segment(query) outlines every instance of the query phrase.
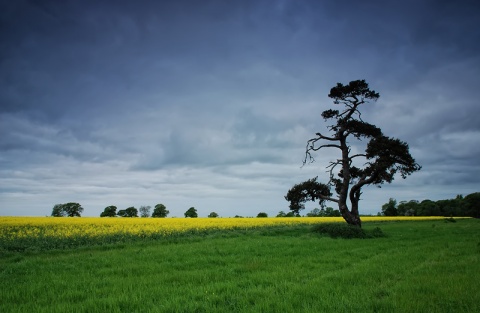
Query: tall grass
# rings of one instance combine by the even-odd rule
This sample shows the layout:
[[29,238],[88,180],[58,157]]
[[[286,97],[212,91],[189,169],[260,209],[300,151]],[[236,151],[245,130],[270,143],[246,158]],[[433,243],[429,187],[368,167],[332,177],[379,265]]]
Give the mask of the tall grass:
[[[4,251],[0,260],[0,312],[480,312],[480,257],[479,220],[468,219],[453,223],[436,220],[421,222],[393,222],[379,224],[388,237],[372,239],[334,239],[313,234],[309,225],[280,226],[273,228],[258,228],[233,232],[215,232],[180,237],[169,241],[148,241],[105,246],[91,246],[67,250],[18,252]],[[371,230],[379,223],[365,223],[364,227]]]

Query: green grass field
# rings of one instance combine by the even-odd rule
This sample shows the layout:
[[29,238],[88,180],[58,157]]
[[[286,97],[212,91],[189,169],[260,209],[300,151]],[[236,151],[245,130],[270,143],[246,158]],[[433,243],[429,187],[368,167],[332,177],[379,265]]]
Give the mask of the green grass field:
[[379,226],[388,237],[371,239],[334,239],[313,233],[310,226],[273,227],[248,231],[217,231],[169,240],[150,241],[66,250],[27,252],[0,252],[0,312],[260,312],[480,312],[480,220],[466,219],[453,223],[443,221],[364,223],[364,228],[369,229]]

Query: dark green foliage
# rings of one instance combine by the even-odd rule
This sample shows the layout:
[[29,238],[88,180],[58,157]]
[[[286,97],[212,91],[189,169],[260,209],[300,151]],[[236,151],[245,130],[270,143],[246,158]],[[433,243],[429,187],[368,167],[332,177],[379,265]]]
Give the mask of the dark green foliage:
[[409,152],[409,148],[408,144],[399,140],[400,139],[389,138],[385,136],[378,136],[370,141],[367,146],[366,153],[369,164],[365,169],[365,173],[372,178],[371,184],[382,184],[385,182],[390,183],[394,180],[394,176],[398,171],[403,179],[412,173],[421,169],[421,166],[417,164]]
[[260,218],[264,218],[268,217],[268,214],[264,212],[261,212],[257,214],[257,217]]
[[351,81],[348,85],[344,85],[340,83],[336,83],[338,84],[330,90],[328,97],[333,98],[336,104],[341,102],[346,101],[350,98],[354,98],[363,102],[366,100],[364,99],[376,100],[380,97],[379,93],[369,89],[368,83],[364,80],[358,80],[354,81]]
[[56,204],[53,209],[52,212],[51,216],[58,217],[62,217],[66,216],[71,217],[81,217],[81,214],[84,210],[79,203],[66,203],[64,204]]
[[339,210],[336,210],[331,207],[327,207],[326,209],[322,208],[320,209],[316,208],[305,215],[308,217],[340,217],[341,215]]
[[275,216],[278,217],[299,217],[301,216],[297,213],[293,213],[295,212],[291,211],[287,213],[283,212],[285,211],[281,211]]
[[[475,192],[464,197],[461,195],[457,195],[455,199],[451,199],[434,201],[428,199],[420,202],[416,200],[405,201],[401,201],[395,209],[396,210],[387,210],[390,212],[396,211],[397,215],[402,216],[443,216],[447,217],[456,216],[480,217],[480,192]],[[384,208],[388,203],[382,206],[382,212]],[[384,211],[382,215],[387,215]],[[391,201],[395,201],[394,199],[390,199]]]
[[104,210],[100,215],[100,217],[115,217],[117,213],[116,214],[117,207],[115,206],[109,206],[104,209]]
[[210,218],[217,218],[219,216],[216,212],[212,212],[207,216]]
[[117,214],[118,216],[123,217],[138,217],[138,210],[134,207],[130,207],[124,210],[119,210]]
[[52,210],[51,216],[54,217],[64,217],[65,215],[65,213],[63,209],[63,204],[55,204]]
[[465,211],[465,215],[477,218],[480,218],[480,192],[476,192],[476,193],[469,194],[469,195],[465,197],[464,201]]
[[80,217],[84,209],[83,209],[79,203],[68,203],[63,205],[63,209],[68,217]]
[[185,217],[196,218],[198,217],[197,210],[193,207],[192,207],[188,209],[184,214]]
[[290,202],[289,208],[295,213],[298,214],[300,210],[304,209],[304,203],[308,201],[318,201],[322,206],[326,199],[332,195],[329,186],[318,182],[316,177],[295,185],[287,192],[285,199]]
[[398,211],[396,205],[396,200],[392,198],[390,198],[388,203],[382,205],[382,215],[387,216],[396,216],[398,215]]
[[125,210],[126,214],[126,217],[138,217],[138,210],[134,207],[130,207]]
[[324,234],[328,235],[333,238],[341,238],[348,239],[359,238],[363,239],[368,238],[372,238],[385,237],[385,235],[380,228],[377,227],[372,230],[366,230],[356,226],[348,224],[338,223],[321,223],[313,226],[313,231],[317,233]]
[[152,214],[152,217],[159,218],[165,218],[169,214],[169,210],[167,210],[165,205],[161,204],[156,204],[154,210]]

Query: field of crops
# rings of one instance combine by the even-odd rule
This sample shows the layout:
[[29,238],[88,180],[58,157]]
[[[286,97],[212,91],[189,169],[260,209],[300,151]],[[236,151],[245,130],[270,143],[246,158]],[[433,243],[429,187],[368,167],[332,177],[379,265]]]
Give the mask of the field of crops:
[[[342,217],[322,217],[276,218],[141,218],[91,218],[87,217],[77,218],[29,217],[0,217],[0,248],[12,251],[61,249],[89,245],[102,245],[135,240],[158,239],[219,230],[244,230],[266,227],[313,224],[327,222],[344,222]],[[376,221],[409,220],[428,220],[443,219],[443,217],[363,217],[363,222]]]
[[164,219],[142,218],[0,218],[0,312],[34,312],[45,313],[86,312],[355,312],[480,312],[480,243],[479,238],[480,220],[437,217],[423,218],[363,218],[365,232],[379,227],[386,236],[366,239],[336,239],[313,232],[310,224],[337,221],[344,223],[341,219],[321,218],[239,218],[205,219],[168,218]]

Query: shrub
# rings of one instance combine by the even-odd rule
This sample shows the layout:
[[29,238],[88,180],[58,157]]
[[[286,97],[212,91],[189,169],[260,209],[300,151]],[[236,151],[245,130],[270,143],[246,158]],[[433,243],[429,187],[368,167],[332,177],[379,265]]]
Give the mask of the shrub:
[[351,225],[343,223],[322,223],[314,226],[313,231],[317,233],[324,234],[328,235],[333,238],[343,238],[347,239],[356,238],[369,238],[384,237],[385,235],[380,228],[377,227],[372,230],[368,231],[365,230],[356,226]]

